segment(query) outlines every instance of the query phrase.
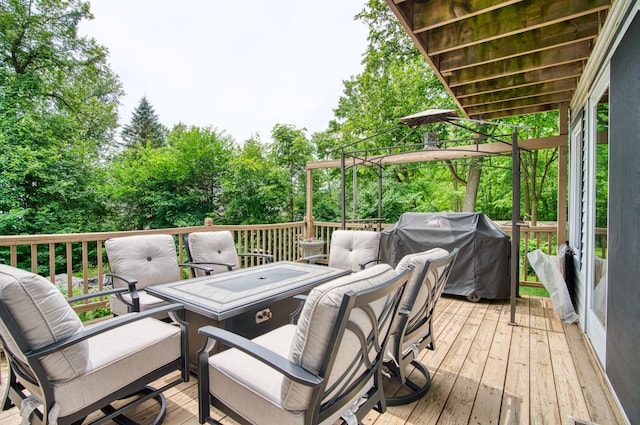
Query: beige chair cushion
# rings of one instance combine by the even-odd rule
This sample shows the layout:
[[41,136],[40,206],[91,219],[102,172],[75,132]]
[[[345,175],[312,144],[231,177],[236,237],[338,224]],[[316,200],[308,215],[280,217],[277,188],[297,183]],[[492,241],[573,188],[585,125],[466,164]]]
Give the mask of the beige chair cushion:
[[111,330],[89,339],[89,356],[92,366],[85,373],[72,380],[54,385],[54,396],[61,409],[60,417],[74,412],[90,403],[94,402],[146,375],[159,367],[179,358],[181,354],[180,328],[153,318],[147,318]]
[[[379,264],[357,273],[339,278],[314,288],[310,293],[301,312],[289,355],[290,360],[314,374],[319,372],[344,295],[349,290],[357,291],[379,285],[391,279],[397,275],[391,266],[384,264]],[[341,376],[353,359],[360,345],[348,330],[345,334],[345,340],[340,343],[340,349],[328,380],[327,389]],[[309,388],[285,378],[282,385],[282,399],[283,407],[290,410],[298,410],[305,409],[309,403],[310,393]],[[383,299],[374,309],[382,308],[387,300]]]
[[[405,255],[397,265],[396,272],[401,273],[410,265],[414,266],[414,271],[405,289],[401,303],[401,308],[405,309],[409,308],[410,296],[415,290],[416,286],[423,283],[419,281],[425,265],[427,261],[444,257],[448,255],[448,251],[441,248],[434,248],[427,251]],[[414,304],[418,306],[425,303],[429,296],[429,292],[435,286],[436,282],[433,282],[434,274],[426,277],[429,291],[423,290],[419,292]],[[413,318],[413,314],[409,314],[409,321]],[[438,270],[437,276],[441,275],[441,270]]]
[[[209,358],[209,390],[211,394],[238,413],[249,423],[272,423],[280,425],[303,425],[305,421],[305,412],[298,410],[287,410],[283,408],[282,394],[281,390],[284,379],[283,375],[260,361],[236,349],[228,349]],[[258,344],[284,357],[288,356],[293,338],[296,332],[296,325],[285,325],[252,340]],[[343,412],[339,411],[321,423],[323,424],[334,424]]]
[[[76,313],[67,303],[64,297],[52,283],[39,275],[4,265],[0,265],[0,296],[32,349],[37,349],[66,338],[82,330],[83,326]],[[42,360],[44,369],[51,381],[68,381],[84,373],[90,367],[89,360],[89,350],[87,342],[82,342],[58,352],[47,356]],[[15,345],[6,328],[2,326],[0,332],[14,354],[19,356],[21,352]]]
[[156,235],[133,236],[108,239],[105,243],[108,258],[112,273],[133,277],[138,280],[137,289],[139,290],[152,285],[179,280],[182,278],[180,268],[178,264],[174,238],[170,235],[160,234]]
[[[209,357],[209,383],[210,393],[238,412],[242,412],[245,419],[251,423],[298,424],[304,423],[304,413],[287,411],[282,408],[281,389],[284,378],[281,373],[250,356],[235,349],[229,349]],[[252,340],[286,358],[289,353],[292,339],[297,327],[293,325],[285,325]]]
[[[189,251],[191,257],[189,261],[196,262],[205,262],[209,261],[213,262],[233,264],[235,268],[239,267],[238,257],[231,231],[214,231],[212,232],[198,232],[190,233],[188,237]],[[229,271],[227,266],[213,265],[209,265],[216,273]],[[200,270],[195,270],[199,276],[204,273]]]
[[[414,309],[409,305],[411,296],[416,289],[416,285],[422,285],[421,279],[423,270],[427,261],[444,257],[448,255],[448,251],[440,248],[434,248],[427,251],[405,255],[397,265],[396,270],[397,274],[403,272],[409,265],[413,265],[414,271],[409,280],[401,301],[401,309],[410,309],[408,320],[409,324],[420,310],[415,307],[425,305],[435,284],[434,278],[441,275],[442,270],[437,270],[437,275],[431,274],[427,275],[425,285],[419,291],[414,303]],[[420,334],[414,336],[414,340],[405,338],[402,341],[403,347],[401,348],[405,349],[426,335]],[[395,329],[390,336],[388,347],[395,347],[398,329]],[[399,320],[396,324],[400,325]]]
[[[151,235],[133,236],[108,239],[105,244],[111,272],[117,274],[137,279],[136,290],[141,291],[148,286],[175,281],[182,279],[181,270],[178,264],[174,238],[170,235],[160,234],[158,235]],[[140,309],[142,311],[163,304],[158,298],[147,295],[140,292]],[[118,315],[127,313],[127,307],[115,297],[111,297],[111,309],[113,313]],[[114,279],[114,287],[127,287],[126,283],[118,279]]]
[[329,266],[344,269],[349,269],[353,271],[360,271],[360,264],[377,258],[378,256],[380,233],[372,231],[337,230],[332,233],[329,257]]

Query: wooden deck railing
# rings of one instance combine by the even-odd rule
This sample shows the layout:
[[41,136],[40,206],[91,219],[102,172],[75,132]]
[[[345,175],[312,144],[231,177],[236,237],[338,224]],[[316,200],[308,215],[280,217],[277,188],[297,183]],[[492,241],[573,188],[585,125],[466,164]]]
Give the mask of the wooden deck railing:
[[[187,261],[182,235],[197,231],[230,230],[234,236],[238,252],[257,252],[273,254],[276,260],[299,261],[300,254],[297,242],[304,229],[304,222],[264,225],[241,225],[233,226],[211,225],[177,228],[137,231],[42,235],[0,236],[0,259],[13,266],[33,271],[47,277],[55,284],[56,275],[67,274],[66,281],[61,290],[66,294],[74,294],[73,276],[80,277],[82,281],[82,288],[74,288],[76,293],[89,293],[91,286],[99,290],[105,286],[104,273],[109,271],[103,242],[109,238],[143,234],[169,234],[175,237],[179,262]],[[538,249],[550,254],[555,254],[557,245],[556,234],[556,226],[521,227],[521,285],[541,286],[531,268],[525,253]],[[326,222],[314,222],[314,236],[327,242],[325,247],[329,247],[333,231],[340,228],[340,223]],[[347,223],[347,228],[358,229],[370,229],[373,225],[366,223]],[[501,226],[506,233],[510,234],[510,225],[501,222]],[[242,266],[252,265],[256,258],[248,258]],[[601,239],[606,253],[606,232]],[[384,224],[379,227],[384,229],[390,225]]]
[[[281,224],[225,226],[219,225],[209,225],[179,228],[136,231],[64,234],[0,236],[0,260],[15,267],[19,267],[48,277],[52,283],[56,283],[56,276],[66,274],[66,284],[59,287],[63,293],[76,295],[89,293],[90,289],[101,290],[105,287],[104,274],[109,271],[104,245],[104,241],[110,238],[146,234],[169,234],[175,237],[179,262],[186,262],[187,258],[182,235],[198,231],[230,230],[234,237],[238,252],[256,252],[272,254],[275,260],[287,260],[294,261],[299,258],[298,247],[296,242],[303,231],[304,222],[294,222]],[[74,307],[79,311],[93,309],[98,304],[107,304],[100,300],[87,306]],[[246,267],[254,264],[256,257],[244,257],[241,266]],[[74,277],[82,277],[82,288],[74,288]]]

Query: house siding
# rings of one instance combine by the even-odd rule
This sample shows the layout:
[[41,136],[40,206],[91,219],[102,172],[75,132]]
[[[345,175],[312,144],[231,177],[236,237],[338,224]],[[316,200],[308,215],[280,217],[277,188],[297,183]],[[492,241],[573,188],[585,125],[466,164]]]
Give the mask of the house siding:
[[638,356],[640,345],[640,262],[637,257],[640,252],[640,191],[637,186],[640,181],[640,60],[638,49],[640,43],[640,16],[636,14],[610,61],[610,137],[609,150],[610,154],[609,231],[609,282],[607,306],[607,334],[605,371],[618,398],[631,424],[640,424],[640,362]]

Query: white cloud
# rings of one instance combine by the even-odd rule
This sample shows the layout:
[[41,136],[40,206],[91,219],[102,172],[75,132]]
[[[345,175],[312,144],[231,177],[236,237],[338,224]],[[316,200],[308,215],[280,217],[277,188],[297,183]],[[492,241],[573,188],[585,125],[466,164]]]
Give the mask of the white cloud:
[[81,34],[90,36],[109,49],[109,59],[112,70],[120,76],[125,92],[120,110],[120,125],[127,124],[141,97],[146,95],[164,125],[170,127],[179,122],[191,125],[215,127],[228,132],[240,143],[257,132],[263,141],[269,141],[272,127],[278,123],[291,124],[308,130],[308,134],[326,129],[343,89],[342,81],[362,71],[361,59],[366,47],[367,28],[363,22],[353,20],[365,3],[348,0],[329,0],[318,2],[283,0],[278,1],[248,0],[241,2],[221,2],[212,0],[91,0],[91,9],[96,19],[81,24]]

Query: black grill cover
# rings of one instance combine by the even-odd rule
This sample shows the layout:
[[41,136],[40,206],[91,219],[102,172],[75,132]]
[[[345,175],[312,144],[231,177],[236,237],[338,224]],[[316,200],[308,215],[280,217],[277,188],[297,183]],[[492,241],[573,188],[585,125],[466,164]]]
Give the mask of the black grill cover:
[[510,237],[499,228],[497,224],[481,213],[404,213],[396,223],[381,232],[380,253],[381,260],[395,267],[404,255],[428,250],[437,247],[450,251],[457,247],[459,252],[444,293],[453,295],[472,296],[491,299],[505,299],[510,297]]

